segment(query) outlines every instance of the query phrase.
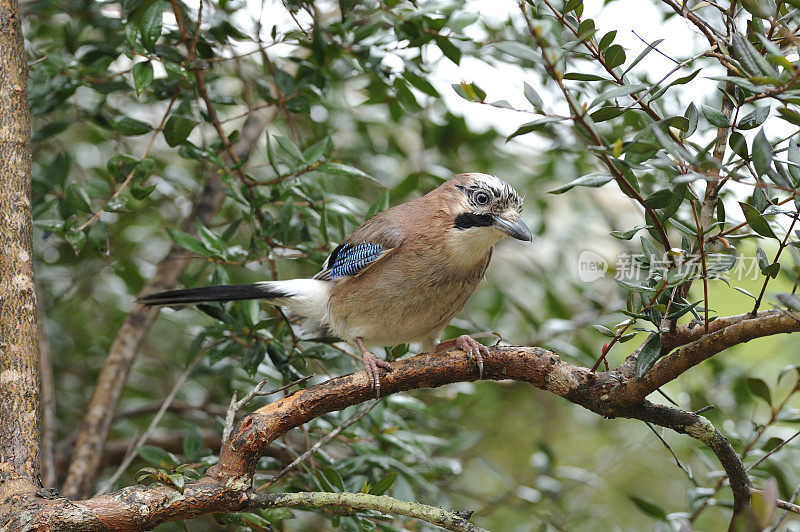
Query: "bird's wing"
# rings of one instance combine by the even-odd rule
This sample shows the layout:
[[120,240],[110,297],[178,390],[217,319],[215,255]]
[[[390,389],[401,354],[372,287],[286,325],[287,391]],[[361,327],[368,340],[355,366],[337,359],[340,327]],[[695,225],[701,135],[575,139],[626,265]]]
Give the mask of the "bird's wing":
[[402,231],[398,225],[392,223],[392,213],[385,211],[371,218],[359,227],[336,247],[323,264],[322,269],[314,278],[321,280],[331,280],[341,277],[357,275],[376,262],[389,254],[400,244]]

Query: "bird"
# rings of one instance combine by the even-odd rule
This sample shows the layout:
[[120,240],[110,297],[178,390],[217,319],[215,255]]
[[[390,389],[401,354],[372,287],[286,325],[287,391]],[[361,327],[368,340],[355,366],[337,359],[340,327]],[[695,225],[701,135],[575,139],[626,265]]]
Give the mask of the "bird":
[[142,297],[138,301],[147,306],[181,306],[198,303],[259,299],[276,306],[287,307],[293,315],[303,318],[302,329],[316,337],[333,337],[347,341],[359,351],[373,391],[380,397],[380,369],[393,370],[390,363],[375,356],[369,349],[406,343],[420,344],[424,352],[442,352],[455,347],[462,350],[478,368],[479,378],[483,376],[483,356],[488,355],[488,348],[467,334],[442,342],[440,338],[447,324],[465,305],[482,281],[492,256],[493,246],[506,237],[532,243],[531,231],[521,218],[523,199],[510,184],[494,176],[481,173],[462,173],[454,176],[426,194],[378,213],[368,219],[339,243],[325,261],[320,272],[312,278],[264,281],[248,284],[209,286],[166,291]]

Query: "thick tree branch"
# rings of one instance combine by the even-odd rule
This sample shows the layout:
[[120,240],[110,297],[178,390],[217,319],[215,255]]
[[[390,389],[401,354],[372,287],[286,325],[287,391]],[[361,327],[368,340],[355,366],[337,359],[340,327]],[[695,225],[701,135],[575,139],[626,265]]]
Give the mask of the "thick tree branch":
[[[660,387],[673,380],[684,372],[725,349],[758,338],[770,335],[800,331],[800,313],[792,313],[780,310],[761,312],[755,318],[749,315],[721,318],[724,326],[717,326],[716,320],[710,324],[710,334],[701,335],[695,340],[680,347],[670,354],[661,358],[649,372],[640,379],[628,378],[616,398],[623,404],[630,404],[641,400]],[[683,341],[699,335],[684,328]],[[630,370],[636,364],[627,360],[620,369]],[[703,332],[702,324],[695,327]]]
[[16,492],[35,489],[38,483],[39,455],[39,396],[37,306],[33,267],[31,193],[31,143],[27,83],[28,72],[17,0],[0,0],[0,132],[0,510],[5,506],[6,497]]
[[[23,511],[18,511],[13,519],[31,519],[42,526],[68,523],[73,530],[124,529],[149,527],[164,521],[189,518],[212,512],[241,510],[252,503],[251,483],[258,459],[266,450],[269,443],[289,430],[323,414],[372,399],[373,390],[364,371],[332,379],[295,393],[259,409],[243,419],[220,454],[220,461],[200,481],[186,485],[182,495],[170,486],[138,486],[80,502],[64,500],[46,501],[29,499]],[[537,347],[494,347],[484,359],[484,378],[491,380],[513,379],[527,382],[605,416],[639,419],[689,435],[706,444],[717,456],[730,477],[737,511],[748,507],[750,482],[738,457],[724,437],[706,420],[698,415],[643,401],[624,404],[618,397],[634,379],[626,378],[617,371],[595,372],[562,361],[556,353]],[[394,371],[382,375],[382,389],[385,394],[425,387],[435,387],[454,382],[478,380],[477,369],[463,352],[454,351],[441,354],[425,354],[393,363]]]
[[[124,320],[112,344],[97,383],[80,430],[63,490],[66,495],[76,497],[88,495],[102,457],[102,449],[105,442],[130,370],[138,352],[139,347],[149,330],[158,312],[158,307],[147,307],[137,304]],[[141,295],[167,290],[174,287],[181,273],[189,262],[191,253],[183,248],[174,245],[159,264],[156,273],[142,289]],[[192,212],[182,225],[182,229],[189,233],[194,233],[196,218],[207,225],[219,207],[224,197],[222,182],[214,175],[208,180],[204,189],[197,199]],[[233,148],[241,160],[247,158],[255,146],[263,130],[276,114],[273,107],[256,111],[249,115],[242,129],[239,140]]]

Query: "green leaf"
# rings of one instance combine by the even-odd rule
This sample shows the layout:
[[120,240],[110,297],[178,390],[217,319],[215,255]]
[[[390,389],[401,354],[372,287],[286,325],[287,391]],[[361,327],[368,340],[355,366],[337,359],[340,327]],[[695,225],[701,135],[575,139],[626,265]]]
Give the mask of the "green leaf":
[[631,84],[613,88],[601,94],[594,98],[589,106],[591,108],[604,101],[624,96],[627,96],[645,89],[647,86],[638,82],[637,84]]
[[494,47],[501,52],[516,58],[541,63],[542,61],[541,57],[535,49],[523,43],[515,41],[502,41],[494,44]]
[[191,461],[196,460],[199,456],[200,451],[202,447],[203,438],[197,426],[193,424],[187,430],[184,436],[182,444],[183,452],[187,459]]
[[125,116],[117,116],[110,120],[111,127],[122,134],[128,136],[135,136],[144,134],[152,130],[151,126],[145,122]]
[[434,39],[437,45],[445,56],[458,66],[462,56],[462,53],[459,48],[452,43],[449,39],[443,36],[436,36]]
[[331,485],[335,487],[340,491],[344,491],[344,487],[342,478],[338,471],[330,467],[326,467],[321,470],[326,479]]
[[623,72],[623,76],[629,72],[653,50],[665,39],[657,39],[648,45],[628,66]]
[[660,358],[662,342],[659,334],[653,334],[642,347],[637,358],[636,365],[636,374],[637,378],[643,377],[653,366],[659,357]]
[[67,242],[72,248],[77,256],[85,244],[87,239],[85,233],[82,231],[78,231],[74,229],[71,229],[64,233],[64,237]]
[[369,494],[376,495],[381,495],[385,493],[393,484],[397,478],[399,473],[396,471],[392,471],[379,480],[375,485],[370,488]]
[[526,82],[524,82],[524,94],[526,98],[536,110],[541,110],[543,107],[543,102],[541,98],[537,92]]
[[370,218],[379,212],[383,211],[389,207],[389,191],[387,188],[369,208],[365,216],[365,220]]
[[377,179],[359,169],[349,165],[340,163],[331,162],[321,165],[318,169],[319,171],[334,175],[341,175],[357,177],[369,180],[378,183]]
[[133,76],[134,84],[136,89],[137,95],[141,95],[154,81],[154,69],[152,64],[150,61],[146,61],[135,64],[133,68]]
[[747,130],[755,128],[761,125],[769,116],[770,109],[767,105],[766,107],[758,107],[753,111],[744,116],[739,122],[737,126],[740,129]]
[[617,32],[616,30],[612,30],[605,34],[601,39],[598,46],[601,51],[606,49],[613,41],[616,36]]
[[785,293],[780,293],[775,296],[780,302],[781,304],[785,306],[789,309],[795,311],[800,311],[800,298],[793,294]]
[[613,231],[609,234],[616,238],[624,240],[629,240],[639,231],[643,229],[649,229],[653,227],[649,225],[638,225],[633,228],[627,231]]
[[604,52],[603,56],[608,67],[613,69],[621,65],[625,62],[626,58],[625,52],[621,45],[612,45]]
[[696,107],[694,103],[690,103],[685,112],[683,117],[686,117],[689,122],[689,125],[686,131],[681,132],[680,137],[682,138],[686,138],[692,135],[696,131],[698,120],[698,112]]
[[749,204],[743,202],[739,202],[741,208],[748,224],[753,231],[762,236],[770,238],[778,238],[773,231],[766,219],[756,208]]
[[429,81],[414,73],[409,71],[405,71],[402,76],[414,87],[424,93],[435,98],[439,98],[440,94],[436,89]]
[[506,142],[518,136],[522,135],[543,129],[546,125],[561,121],[559,118],[553,117],[545,117],[521,125],[519,128],[506,138]]
[[611,181],[614,178],[609,174],[597,172],[598,173],[591,173],[580,177],[562,186],[548,192],[551,194],[561,194],[577,186],[595,187],[594,188],[602,186]]
[[211,256],[211,254],[201,243],[198,239],[191,235],[180,230],[172,228],[167,228],[167,232],[174,242],[180,246],[202,256]]
[[747,377],[746,379],[747,387],[752,394],[764,400],[770,407],[772,404],[771,392],[766,382],[759,378],[753,377]]
[[735,131],[730,134],[729,140],[729,145],[734,153],[735,153],[744,160],[749,160],[749,155],[747,143],[745,138],[740,132]]
[[763,128],[762,128],[755,137],[753,141],[752,152],[752,158],[754,167],[758,175],[762,176],[768,173],[770,169],[772,160],[774,154],[772,146],[766,137]]
[[795,184],[800,183],[800,148],[798,148],[797,142],[794,138],[789,140],[788,153],[788,171],[795,183]]
[[708,122],[717,127],[729,127],[730,125],[728,118],[721,112],[707,105],[703,105],[702,110],[703,114]]
[[77,183],[71,183],[66,187],[64,198],[66,202],[73,211],[84,212],[92,212],[92,209],[89,196],[88,195],[83,187]]
[[673,192],[668,189],[660,189],[644,199],[643,204],[646,208],[657,209],[664,208],[670,201],[673,197]]
[[573,72],[574,73],[568,73],[564,75],[564,79],[568,80],[583,81],[611,81],[604,77],[594,74],[590,74]]
[[170,467],[176,463],[173,456],[162,448],[150,445],[143,445],[136,449],[137,454],[143,459],[148,462],[163,467]]
[[666,520],[667,513],[658,502],[648,498],[639,495],[629,494],[628,497],[637,507],[640,510],[644,513],[659,520]]
[[179,115],[171,115],[165,124],[163,130],[164,137],[170,147],[174,147],[184,143],[194,128],[198,125],[198,122]]
[[800,113],[791,109],[782,107],[776,109],[777,110],[781,118],[795,125],[800,126]]
[[177,488],[180,493],[183,493],[185,482],[185,478],[183,474],[177,473],[171,473],[167,475],[167,476],[173,485]]
[[767,277],[776,278],[780,271],[780,263],[776,262],[769,265],[761,270],[763,275]]
[[155,0],[147,9],[143,14],[139,22],[139,29],[142,43],[146,49],[151,50],[160,36],[162,30],[163,8],[163,0]]
[[762,248],[758,247],[756,251],[756,256],[758,265],[760,270],[763,270],[768,267],[770,263],[765,251]]

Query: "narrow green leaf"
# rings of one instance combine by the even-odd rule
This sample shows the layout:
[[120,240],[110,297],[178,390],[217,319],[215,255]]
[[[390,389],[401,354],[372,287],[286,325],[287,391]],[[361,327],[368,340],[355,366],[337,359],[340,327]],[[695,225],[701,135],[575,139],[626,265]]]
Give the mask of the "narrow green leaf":
[[763,128],[757,133],[753,141],[752,152],[752,157],[753,163],[756,173],[760,176],[767,174],[770,169],[774,152],[772,146],[766,137]]
[[422,77],[410,71],[404,71],[403,77],[414,87],[424,93],[435,98],[439,98],[440,94],[430,82]]
[[452,43],[449,39],[443,36],[435,36],[435,42],[445,56],[458,66],[462,56],[462,53],[459,48]]
[[171,228],[167,228],[167,232],[174,242],[178,245],[202,256],[210,256],[211,254],[201,243],[197,238],[177,229]]
[[564,75],[564,79],[568,80],[583,81],[611,81],[606,78],[602,76],[591,74],[572,72]]
[[623,76],[629,72],[665,39],[657,39],[648,45],[628,66],[622,73]]
[[698,122],[698,112],[696,107],[694,103],[690,103],[685,112],[683,117],[686,117],[689,122],[689,126],[685,132],[681,132],[680,137],[682,138],[686,138],[692,135],[696,130]]
[[526,98],[536,110],[541,110],[543,107],[543,102],[541,98],[537,92],[526,82],[524,82],[524,94]]
[[396,471],[392,471],[379,480],[375,485],[370,488],[369,494],[376,495],[381,495],[387,491],[393,484],[397,478],[399,473]]
[[125,116],[117,116],[110,120],[111,127],[126,136],[135,136],[144,134],[152,130],[151,126],[145,122]]
[[613,179],[612,175],[597,172],[599,173],[591,173],[580,177],[562,186],[548,192],[551,194],[561,194],[577,186],[595,187],[599,187],[604,185]]
[[753,231],[762,236],[777,239],[777,237],[766,219],[756,208],[749,204],[743,202],[739,202],[741,208],[748,224]]
[[517,41],[502,41],[494,44],[494,47],[501,52],[508,55],[516,58],[541,63],[542,60],[538,52],[533,48],[527,45]]
[[629,240],[639,231],[643,229],[649,229],[653,227],[649,225],[638,225],[633,228],[627,231],[613,231],[609,234],[615,238],[623,240]]
[[667,513],[659,503],[651,499],[639,495],[629,494],[628,497],[637,507],[640,510],[644,513],[659,520],[666,520]]
[[793,294],[785,293],[780,293],[775,296],[780,302],[781,304],[794,311],[800,311],[800,298]]
[[506,142],[507,142],[516,137],[522,135],[543,129],[546,125],[560,121],[560,119],[553,117],[544,117],[521,125],[517,130],[507,137]]
[[656,361],[660,357],[661,351],[661,339],[659,334],[653,334],[647,341],[641,349],[636,362],[636,374],[637,378],[641,378],[652,368]]

